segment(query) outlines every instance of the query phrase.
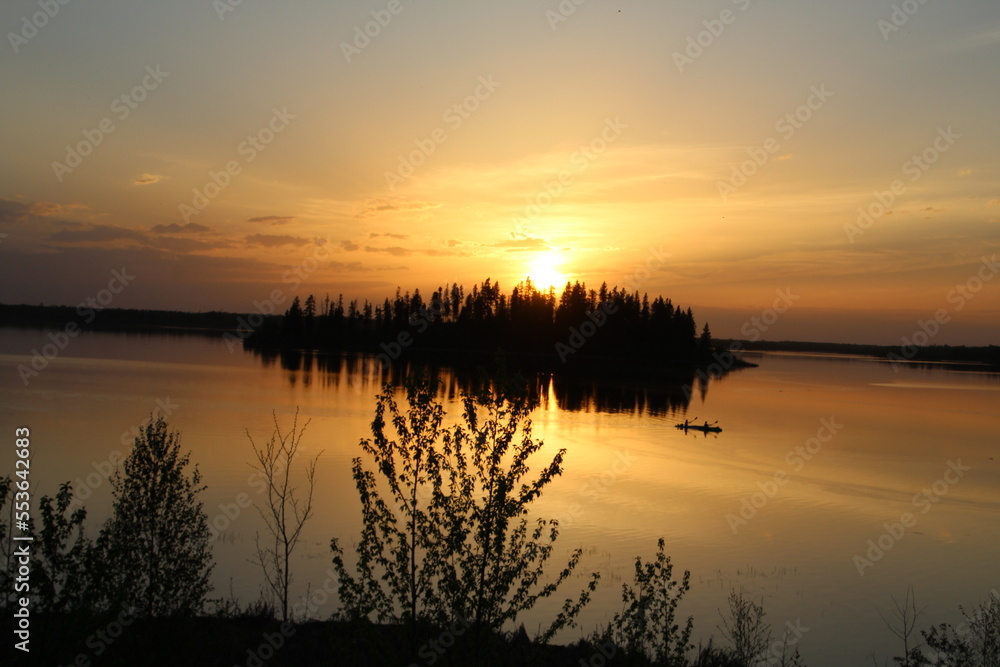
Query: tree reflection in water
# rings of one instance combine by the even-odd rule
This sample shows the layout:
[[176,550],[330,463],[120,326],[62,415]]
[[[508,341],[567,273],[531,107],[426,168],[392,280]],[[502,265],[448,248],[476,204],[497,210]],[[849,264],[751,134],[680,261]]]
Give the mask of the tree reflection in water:
[[[529,387],[533,397],[539,399],[543,407],[549,406],[568,411],[591,411],[659,416],[685,413],[695,392],[704,400],[709,384],[704,373],[698,374],[691,368],[665,368],[657,372],[644,368],[634,368],[634,362],[624,362],[613,368],[609,366],[570,366],[554,369],[521,361],[515,367],[525,378],[530,378]],[[266,368],[280,364],[290,385],[311,387],[315,381],[325,388],[376,393],[387,383],[400,388],[406,378],[419,371],[425,372],[433,379],[440,380],[441,398],[448,401],[460,399],[462,391],[469,390],[482,374],[485,359],[481,357],[458,364],[445,365],[427,360],[398,360],[386,365],[370,354],[326,353],[307,350],[279,350],[252,348],[245,351],[259,359]]]

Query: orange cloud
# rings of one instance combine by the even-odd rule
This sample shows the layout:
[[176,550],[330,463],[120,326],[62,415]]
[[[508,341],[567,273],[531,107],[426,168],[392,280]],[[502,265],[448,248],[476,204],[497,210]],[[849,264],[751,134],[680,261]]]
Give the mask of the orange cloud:
[[272,215],[266,216],[256,217],[248,219],[248,222],[256,223],[260,223],[262,222],[274,225],[279,225],[286,224],[294,219],[294,216],[279,216]]
[[367,218],[381,212],[419,211],[438,208],[442,205],[433,203],[420,201],[412,201],[396,199],[372,199],[367,202],[364,209],[356,216],[359,218]]
[[309,240],[305,238],[288,235],[273,235],[255,234],[246,236],[245,239],[248,244],[253,246],[272,247],[277,247],[286,245],[301,246],[308,244]]

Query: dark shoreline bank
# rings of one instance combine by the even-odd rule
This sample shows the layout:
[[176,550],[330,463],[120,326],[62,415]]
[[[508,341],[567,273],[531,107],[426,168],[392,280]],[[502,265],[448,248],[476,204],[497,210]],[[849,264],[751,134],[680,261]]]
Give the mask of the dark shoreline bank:
[[[196,313],[176,311],[105,308],[99,312],[87,307],[0,304],[0,327],[64,330],[72,322],[82,330],[135,334],[223,336],[227,333],[239,338],[241,322],[247,322],[248,314],[219,311]],[[976,366],[985,371],[1000,372],[1000,346],[967,346],[935,345],[908,349],[898,346],[800,341],[753,341],[712,338],[716,348],[724,350],[734,344],[741,345],[744,352],[790,352],[865,356],[892,362],[961,363]],[[579,365],[605,362],[621,372],[620,361],[642,363],[634,358],[606,359],[578,352]],[[348,346],[335,350],[297,349],[301,352],[381,353],[378,343],[366,346]],[[292,348],[249,345],[246,349],[256,349],[267,354]],[[552,355],[548,355],[548,370],[570,370],[574,364],[552,363]],[[493,357],[494,351],[483,350],[474,353],[484,360]],[[749,368],[757,365],[747,362],[739,362],[732,368]],[[686,361],[672,366],[678,368],[692,367]],[[453,355],[457,350],[439,350],[440,354]],[[419,351],[414,349],[406,351],[408,356]],[[525,361],[532,361],[532,355],[524,355]]]
[[981,366],[980,370],[1000,373],[1000,345],[977,346],[930,345],[923,347],[892,346],[863,344],[831,343],[800,341],[758,341],[754,342],[736,339],[722,339],[714,341],[716,345],[724,348],[734,344],[742,345],[741,349],[746,352],[780,352],[847,355],[869,357],[892,363],[943,363]]

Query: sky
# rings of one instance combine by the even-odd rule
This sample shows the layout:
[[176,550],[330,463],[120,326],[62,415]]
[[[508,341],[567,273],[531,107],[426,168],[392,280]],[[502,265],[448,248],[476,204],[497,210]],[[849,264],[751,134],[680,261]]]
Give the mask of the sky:
[[443,284],[498,280],[505,292],[529,275],[541,286],[573,280],[624,286],[692,308],[717,336],[892,344],[937,324],[933,343],[995,344],[1000,326],[1000,268],[993,259],[1000,248],[1000,86],[1000,5],[994,0],[732,0],[651,2],[394,0],[335,2],[308,0],[125,1],[7,0],[0,7],[0,137],[0,303],[75,305],[115,286],[109,307],[249,312],[297,294],[381,300],[400,287],[428,292]]

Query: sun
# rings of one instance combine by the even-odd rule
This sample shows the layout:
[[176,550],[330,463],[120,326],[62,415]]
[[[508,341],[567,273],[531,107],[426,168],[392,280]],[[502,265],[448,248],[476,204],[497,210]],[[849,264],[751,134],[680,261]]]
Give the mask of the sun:
[[527,275],[531,280],[536,289],[543,290],[547,290],[551,287],[560,288],[566,284],[567,276],[558,270],[559,258],[553,253],[544,253],[535,257],[529,265]]

